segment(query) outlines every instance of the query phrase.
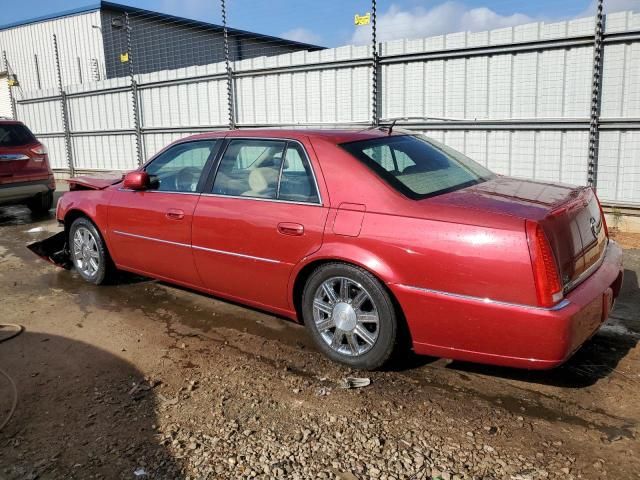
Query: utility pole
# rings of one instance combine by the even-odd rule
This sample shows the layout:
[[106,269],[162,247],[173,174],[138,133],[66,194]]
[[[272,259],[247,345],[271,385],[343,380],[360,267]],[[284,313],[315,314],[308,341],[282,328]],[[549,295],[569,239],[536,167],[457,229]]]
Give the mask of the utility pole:
[[372,126],[379,126],[378,97],[378,77],[379,63],[377,39],[377,9],[376,0],[372,0],[372,76]]
[[225,0],[221,0],[221,6],[224,42],[224,51],[227,81],[227,97],[228,107],[229,129],[236,129],[236,124],[234,103],[233,80],[233,73],[230,64],[230,58],[228,35],[226,12],[226,4]]
[[592,79],[592,87],[589,136],[588,165],[588,184],[595,188],[597,187],[599,134],[600,102],[601,96],[602,74],[602,65],[604,30],[603,0],[598,0],[596,13],[594,39],[594,49]]
[[63,87],[63,83],[61,73],[61,69],[57,37],[54,33],[53,38],[53,42],[57,80],[61,105],[62,122],[64,131],[65,149],[70,176],[75,176],[75,171],[73,157],[73,147],[71,135],[67,99],[66,93]]
[[7,58],[6,51],[2,51],[3,59],[3,63],[4,69],[7,75],[7,79],[9,92],[11,113],[13,119],[16,120],[17,116],[15,100],[13,93],[13,87],[11,83],[10,67]]
[[138,165],[143,165],[142,139],[142,133],[140,121],[138,86],[135,78],[134,63],[134,59],[132,53],[131,26],[130,25],[129,14],[125,11],[125,22],[127,49],[127,59],[131,89],[132,105],[132,116],[134,125],[136,141],[136,158]]

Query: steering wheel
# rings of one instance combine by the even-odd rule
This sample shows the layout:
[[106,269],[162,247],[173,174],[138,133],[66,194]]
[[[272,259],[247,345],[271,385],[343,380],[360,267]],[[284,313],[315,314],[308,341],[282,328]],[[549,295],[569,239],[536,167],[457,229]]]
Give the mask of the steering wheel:
[[198,181],[200,176],[200,169],[193,167],[185,167],[176,173],[174,177],[174,186],[176,191],[187,192],[194,192],[197,188]]

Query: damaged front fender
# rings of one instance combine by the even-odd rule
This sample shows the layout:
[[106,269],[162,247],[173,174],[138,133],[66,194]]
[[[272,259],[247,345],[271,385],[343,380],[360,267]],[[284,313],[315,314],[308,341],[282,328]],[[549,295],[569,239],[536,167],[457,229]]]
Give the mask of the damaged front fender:
[[70,253],[68,249],[66,232],[62,231],[44,240],[27,245],[27,248],[40,257],[59,267],[69,270],[72,266],[72,262],[70,257]]

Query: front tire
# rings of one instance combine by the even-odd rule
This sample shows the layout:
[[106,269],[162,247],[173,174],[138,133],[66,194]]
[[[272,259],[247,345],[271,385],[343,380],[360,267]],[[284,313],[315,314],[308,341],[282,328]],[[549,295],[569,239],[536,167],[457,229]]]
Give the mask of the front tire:
[[353,368],[372,370],[382,367],[390,358],[396,347],[398,336],[398,322],[396,312],[390,296],[380,281],[364,269],[344,263],[331,263],[321,266],[312,273],[307,282],[303,293],[302,310],[305,323],[319,349],[330,358]]
[[85,281],[98,285],[104,284],[111,278],[113,271],[111,260],[102,237],[93,223],[87,217],[79,217],[72,224],[69,230],[69,247],[71,259],[76,270]]

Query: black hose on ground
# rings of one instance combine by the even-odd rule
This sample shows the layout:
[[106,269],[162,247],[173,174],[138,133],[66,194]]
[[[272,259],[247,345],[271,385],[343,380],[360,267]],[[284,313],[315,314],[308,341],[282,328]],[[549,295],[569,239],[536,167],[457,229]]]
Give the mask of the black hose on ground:
[[[4,421],[0,425],[0,432],[5,427],[13,416],[17,407],[18,401],[18,392],[17,387],[14,381],[4,370],[0,368],[0,375],[5,377],[8,381],[12,388],[13,392],[13,399],[11,408],[8,415]],[[15,331],[5,337],[0,337],[0,343],[7,341],[18,336],[24,331],[24,327],[22,325],[12,324],[0,324],[0,329],[11,327],[15,328]]]

